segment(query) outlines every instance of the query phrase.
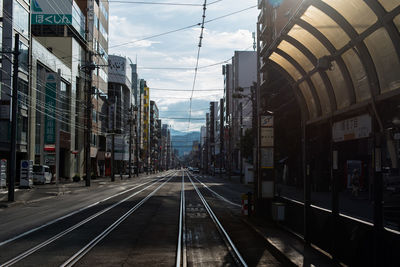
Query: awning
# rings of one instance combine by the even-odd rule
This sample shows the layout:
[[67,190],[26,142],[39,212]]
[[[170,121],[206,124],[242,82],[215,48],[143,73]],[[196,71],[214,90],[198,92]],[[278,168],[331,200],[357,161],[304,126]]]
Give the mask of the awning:
[[299,102],[309,122],[315,121],[356,108],[367,105],[373,101],[377,101],[400,94],[400,0],[309,0],[303,2],[280,34],[270,45],[265,42],[261,48],[262,64],[262,70],[271,65],[283,71],[292,84]]

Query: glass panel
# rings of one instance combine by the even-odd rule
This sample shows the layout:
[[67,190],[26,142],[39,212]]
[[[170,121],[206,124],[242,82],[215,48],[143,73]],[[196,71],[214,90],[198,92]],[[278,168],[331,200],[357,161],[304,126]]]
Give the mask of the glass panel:
[[307,105],[311,119],[317,117],[317,111],[315,101],[310,90],[309,86],[305,80],[304,82],[300,83],[299,86]]
[[322,112],[323,114],[327,114],[331,112],[331,108],[330,101],[325,85],[319,73],[315,73],[315,74],[311,76],[311,79],[317,92],[321,105]]
[[302,78],[302,76],[296,68],[289,62],[284,58],[275,52],[268,58],[273,61],[279,65],[288,72],[291,77],[296,81]]
[[394,18],[394,23],[396,26],[399,32],[400,32],[400,15],[398,15],[398,16]]
[[350,49],[343,54],[342,57],[350,73],[353,83],[355,90],[356,97],[357,103],[368,99],[371,97],[369,84],[365,69],[358,55],[354,50]]
[[384,7],[387,12],[389,12],[395,8],[399,5],[399,1],[397,0],[378,0],[383,7]]
[[288,35],[292,37],[297,40],[310,50],[317,58],[320,58],[324,56],[329,54],[328,50],[323,45],[316,37],[298,25],[294,25],[294,27],[289,31]]
[[285,52],[298,62],[306,72],[307,72],[311,71],[314,67],[314,66],[308,58],[297,48],[290,43],[286,41],[282,41],[279,45],[278,48]]
[[350,101],[348,93],[348,89],[338,65],[337,65],[336,61],[332,61],[332,68],[326,72],[332,84],[336,99],[337,104],[337,108],[340,109],[347,107],[350,105]]
[[327,37],[330,42],[334,45],[337,50],[341,48],[351,40],[344,31],[336,22],[323,12],[319,9],[313,6],[310,6],[300,19],[302,19],[312,25],[324,35]]
[[359,33],[363,32],[377,21],[377,18],[375,14],[368,6],[363,0],[321,0],[326,3],[338,11],[355,29]]
[[380,28],[365,39],[364,41],[371,55],[376,67],[380,84],[380,89],[381,93],[383,93],[396,89],[400,88],[400,66],[398,58],[392,42],[387,32],[384,28]]

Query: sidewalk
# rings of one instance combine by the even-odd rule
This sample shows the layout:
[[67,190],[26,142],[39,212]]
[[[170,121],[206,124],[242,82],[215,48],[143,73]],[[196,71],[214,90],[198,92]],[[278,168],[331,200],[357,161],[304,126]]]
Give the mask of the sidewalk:
[[[22,204],[34,203],[37,202],[53,198],[60,195],[75,193],[82,191],[89,190],[94,190],[99,186],[106,183],[111,182],[109,177],[99,177],[91,180],[91,187],[86,187],[84,179],[78,182],[74,182],[71,180],[66,180],[60,181],[58,185],[56,183],[41,185],[34,185],[29,189],[20,189],[16,187],[14,195],[15,202],[8,202],[8,192],[7,188],[0,189],[0,208],[6,208]],[[115,182],[124,181],[128,180],[128,175],[123,175],[122,181],[119,174],[115,176]],[[134,176],[133,175],[131,179],[138,177]],[[139,177],[143,176],[143,173]]]
[[[336,266],[328,255],[326,255],[321,251],[309,246],[306,246],[302,238],[286,230],[273,222],[267,221],[267,219],[254,217],[240,216],[240,219],[248,226],[264,238],[267,242],[268,246],[268,250],[286,266],[324,266]],[[226,182],[239,185],[250,188],[253,188],[253,184],[244,185],[240,183],[240,176],[231,176],[230,181],[227,175],[223,175],[222,179]],[[219,179],[218,173],[213,179]]]
[[266,220],[253,217],[241,217],[242,221],[259,234],[266,240],[269,245],[269,249],[272,254],[280,260],[281,260],[284,265],[293,266],[336,266],[329,256],[320,251],[315,248],[306,245],[301,238],[281,228],[272,222],[267,222]]

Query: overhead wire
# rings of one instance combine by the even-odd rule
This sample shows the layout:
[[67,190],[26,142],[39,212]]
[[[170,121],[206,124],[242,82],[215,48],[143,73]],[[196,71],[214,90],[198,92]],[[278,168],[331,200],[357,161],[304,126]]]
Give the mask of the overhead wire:
[[204,25],[206,14],[207,4],[207,0],[204,1],[203,10],[202,21],[198,47],[197,54],[194,77],[193,80],[192,90],[190,99],[189,116],[188,124],[188,128],[190,128],[191,115],[192,103],[193,96],[196,83],[198,68],[199,61],[201,48],[202,46],[202,42],[204,31]]

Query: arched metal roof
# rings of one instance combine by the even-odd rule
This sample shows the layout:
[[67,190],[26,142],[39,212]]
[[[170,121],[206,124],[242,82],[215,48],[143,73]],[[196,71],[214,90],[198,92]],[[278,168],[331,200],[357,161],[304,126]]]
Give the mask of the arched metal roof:
[[386,98],[400,93],[400,0],[304,0],[292,18],[279,35],[269,47],[265,54],[268,63],[285,71],[292,82],[301,106],[306,106],[306,116],[309,122],[315,121],[357,107],[361,107],[373,101]]

